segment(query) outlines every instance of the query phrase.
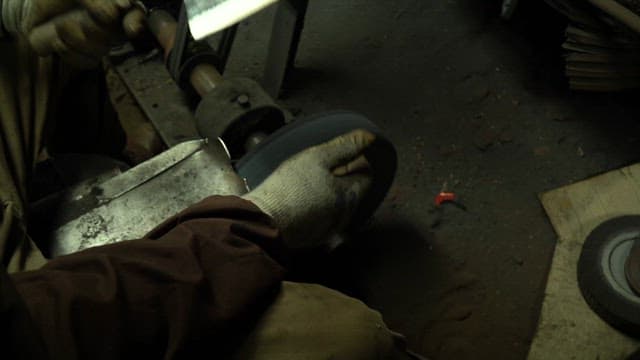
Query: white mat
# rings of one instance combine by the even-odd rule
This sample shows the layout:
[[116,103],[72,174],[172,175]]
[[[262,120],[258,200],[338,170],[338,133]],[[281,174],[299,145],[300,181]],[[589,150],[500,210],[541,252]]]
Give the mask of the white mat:
[[640,214],[640,163],[633,166],[615,171],[578,183],[543,194],[541,200],[558,236],[558,240],[547,285],[538,328],[529,353],[529,360],[568,359],[597,359],[601,360],[616,359],[624,359],[640,347],[640,343],[620,333],[601,320],[588,306],[582,297],[578,286],[576,269],[582,245],[590,232],[604,221],[617,216]]

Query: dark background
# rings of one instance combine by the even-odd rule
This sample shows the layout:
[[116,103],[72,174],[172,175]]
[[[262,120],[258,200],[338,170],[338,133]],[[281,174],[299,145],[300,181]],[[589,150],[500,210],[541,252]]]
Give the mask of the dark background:
[[[379,124],[398,147],[400,167],[396,183],[370,228],[352,243],[309,267],[313,277],[358,297],[382,312],[390,327],[407,335],[412,348],[435,359],[525,359],[536,326],[556,237],[537,198],[540,193],[638,161],[639,134],[637,94],[590,94],[569,92],[564,78],[561,46],[566,22],[540,0],[524,0],[510,23],[499,19],[500,1],[443,0],[312,0],[295,70],[280,101],[298,115],[339,108],[361,111]],[[270,18],[269,11],[243,24],[229,73],[259,77],[264,58],[263,49]],[[444,184],[458,194],[467,211],[450,206],[437,213],[432,202]]]

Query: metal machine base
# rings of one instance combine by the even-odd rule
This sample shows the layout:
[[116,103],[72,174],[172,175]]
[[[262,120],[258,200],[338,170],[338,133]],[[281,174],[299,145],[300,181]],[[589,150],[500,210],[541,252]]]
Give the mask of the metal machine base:
[[51,245],[48,254],[52,257],[66,255],[88,248],[142,237],[163,221],[192,205],[212,195],[243,195],[247,190],[244,181],[238,176],[230,164],[229,157],[223,144],[217,140],[211,141],[197,140],[183,143],[134,168],[103,182],[90,186],[82,184],[67,191],[63,194],[56,194],[57,199],[55,208],[48,208],[46,212],[53,215],[46,224],[38,224],[51,229],[48,238],[36,240]]

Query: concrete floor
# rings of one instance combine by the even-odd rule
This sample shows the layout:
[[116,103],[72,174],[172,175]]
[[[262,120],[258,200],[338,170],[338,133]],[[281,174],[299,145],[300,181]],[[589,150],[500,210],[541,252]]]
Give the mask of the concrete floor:
[[[560,47],[564,21],[540,1],[526,0],[511,24],[498,19],[500,1],[454,0],[407,0],[385,1],[355,0],[312,0],[295,72],[283,95],[283,104],[301,115],[340,107],[360,111],[378,123],[397,146],[401,163],[396,183],[370,228],[353,243],[313,266],[312,277],[358,297],[381,312],[391,327],[407,336],[412,349],[436,359],[525,359],[536,325],[555,239],[555,235],[536,196],[540,193],[638,160],[640,124],[635,121],[639,109],[634,95],[594,95],[569,93],[563,79]],[[265,32],[246,30],[263,20],[251,20],[244,24],[241,40],[256,45],[234,61],[231,71],[258,76],[261,63],[259,47]],[[457,192],[468,211],[448,206],[440,216],[433,210],[433,199],[446,182],[449,190]]]

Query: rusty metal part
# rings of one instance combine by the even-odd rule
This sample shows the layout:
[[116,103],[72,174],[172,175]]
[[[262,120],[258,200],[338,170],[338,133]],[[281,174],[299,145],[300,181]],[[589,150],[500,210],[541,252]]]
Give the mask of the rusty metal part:
[[625,272],[627,280],[630,286],[634,292],[640,296],[640,241],[636,241],[636,242],[629,255],[626,261],[625,268]]

